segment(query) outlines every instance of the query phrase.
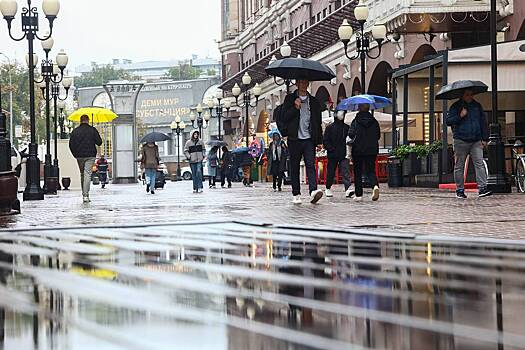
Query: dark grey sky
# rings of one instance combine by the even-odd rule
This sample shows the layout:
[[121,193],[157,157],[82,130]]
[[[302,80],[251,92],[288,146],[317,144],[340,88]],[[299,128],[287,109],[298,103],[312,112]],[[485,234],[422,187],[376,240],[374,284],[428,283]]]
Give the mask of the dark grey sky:
[[[190,58],[192,53],[204,56],[220,57],[215,40],[220,39],[220,0],[62,0],[60,13],[56,21],[54,38],[56,42],[52,53],[53,57],[59,49],[64,48],[70,56],[70,68],[95,61],[101,63],[109,62],[113,58],[128,58],[135,61],[148,60],[162,60],[184,58]],[[6,22],[2,19],[0,26],[0,51],[13,58],[23,61],[27,48],[27,41],[16,43],[8,38]],[[13,26],[15,35],[20,35],[19,13]],[[39,57],[44,56],[39,42],[35,44]],[[22,5],[26,4],[26,0],[18,0],[20,13]],[[41,0],[34,1],[40,10]],[[39,21],[47,27],[46,19]]]

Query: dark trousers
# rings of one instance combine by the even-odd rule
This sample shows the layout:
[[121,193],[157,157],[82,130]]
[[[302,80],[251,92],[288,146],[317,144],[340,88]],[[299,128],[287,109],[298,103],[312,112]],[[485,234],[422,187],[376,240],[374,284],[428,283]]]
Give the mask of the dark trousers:
[[231,187],[232,181],[232,170],[230,169],[221,169],[221,186],[224,186],[227,180],[228,183],[228,186]]
[[294,140],[296,141],[289,140],[288,144],[290,157],[290,171],[292,190],[294,196],[301,194],[300,183],[300,166],[301,158],[304,158],[308,180],[309,188],[310,193],[317,190],[317,175],[315,165],[315,146],[310,138],[306,140]]
[[327,169],[326,186],[327,190],[331,188],[334,182],[334,178],[336,173],[336,169],[339,168],[339,173],[341,174],[345,188],[345,192],[351,186],[350,167],[349,160],[346,158],[342,160],[332,159],[328,159]]
[[208,176],[209,180],[209,186],[215,186],[216,182],[216,177],[214,176]]
[[353,156],[354,171],[355,193],[356,197],[362,197],[363,193],[363,166],[364,168],[364,172],[370,182],[372,187],[378,185],[378,181],[376,175],[376,155],[372,156]]
[[284,173],[279,170],[279,164],[277,164],[277,169],[271,169],[271,172],[273,180],[273,189],[281,189],[283,181]]

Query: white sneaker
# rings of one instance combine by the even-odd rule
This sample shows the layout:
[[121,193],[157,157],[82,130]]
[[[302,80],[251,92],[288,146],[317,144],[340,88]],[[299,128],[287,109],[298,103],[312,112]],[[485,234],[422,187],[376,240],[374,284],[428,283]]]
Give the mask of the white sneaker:
[[83,199],[83,203],[89,203],[90,201],[89,197],[88,196],[84,196]]
[[361,202],[363,198],[362,197],[358,197],[357,196],[353,197],[353,200],[356,202]]
[[297,196],[293,196],[293,198],[292,203],[298,205],[298,204],[302,204],[301,196],[299,195],[295,195]]
[[353,198],[355,195],[355,191],[351,186],[346,192],[346,194],[345,192],[347,198]]
[[311,198],[310,202],[313,204],[315,204],[321,199],[323,195],[323,191],[321,190],[316,190],[312,192],[310,196]]
[[374,186],[372,196],[372,201],[377,201],[379,198],[379,188],[376,184],[376,186]]
[[331,198],[329,197],[333,197],[333,194],[331,190],[329,189],[325,189],[325,193],[326,197]]

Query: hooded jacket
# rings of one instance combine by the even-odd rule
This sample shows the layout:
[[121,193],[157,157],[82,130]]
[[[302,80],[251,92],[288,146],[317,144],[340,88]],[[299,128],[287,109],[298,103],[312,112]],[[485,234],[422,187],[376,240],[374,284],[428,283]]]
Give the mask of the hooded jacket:
[[[483,140],[487,141],[489,137],[486,116],[480,103],[473,101],[469,104],[462,100],[458,100],[452,105],[446,119],[446,124],[452,127],[454,139],[459,139],[466,142],[475,142]],[[463,118],[460,117],[460,113],[463,108],[467,108],[467,115]]]
[[[280,138],[277,144],[273,140],[270,144],[267,151],[267,158],[268,162],[267,167],[267,175],[277,175],[272,173],[274,165],[274,162],[278,161],[278,169],[274,169],[281,173],[286,171],[286,167],[288,156],[288,151],[284,142]],[[278,160],[274,160],[274,154],[277,147],[278,155],[280,152],[280,157]]]
[[[184,152],[186,157],[190,164],[193,163],[199,163],[203,161],[205,156],[205,148],[202,140],[198,139],[196,141],[193,137],[187,141],[184,148]],[[192,134],[192,137],[195,133],[199,134],[197,131]]]
[[325,130],[323,142],[324,147],[327,151],[327,155],[329,159],[333,159],[339,161],[345,159],[347,155],[347,151],[346,138],[349,132],[350,127],[343,120],[339,120],[336,116],[334,122],[328,126]]
[[[295,106],[294,102],[298,95],[297,91],[287,95],[283,104],[284,121],[288,127],[288,140],[294,141],[298,140],[298,136],[300,120],[300,111]],[[310,116],[310,133],[312,141],[315,145],[322,144],[323,136],[321,122],[321,106],[317,98],[309,94],[308,93],[311,118]]]
[[380,126],[378,122],[370,112],[358,112],[350,127],[348,135],[353,141],[352,146],[352,156],[377,156],[379,152]]
[[81,123],[78,127],[74,129],[70,136],[69,145],[70,150],[72,154],[75,158],[81,158],[96,157],[97,153],[97,149],[96,146],[102,146],[102,140],[96,128],[86,123]]

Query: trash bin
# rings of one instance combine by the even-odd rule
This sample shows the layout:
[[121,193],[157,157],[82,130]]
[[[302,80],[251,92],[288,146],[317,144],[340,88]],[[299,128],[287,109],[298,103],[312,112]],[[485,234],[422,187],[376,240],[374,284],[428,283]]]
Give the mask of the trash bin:
[[399,157],[391,156],[388,159],[388,186],[393,188],[398,187],[402,187],[403,183],[402,161]]

